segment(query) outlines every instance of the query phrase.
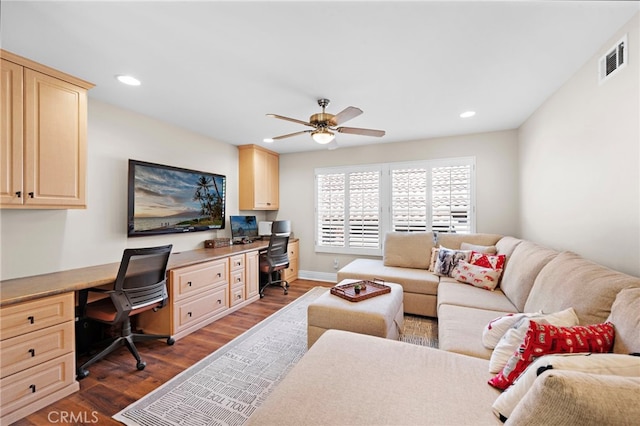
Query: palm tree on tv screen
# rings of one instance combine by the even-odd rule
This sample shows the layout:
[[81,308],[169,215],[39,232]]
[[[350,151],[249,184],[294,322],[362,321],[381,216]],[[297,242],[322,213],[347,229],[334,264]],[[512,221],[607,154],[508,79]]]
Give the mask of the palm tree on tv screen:
[[198,180],[195,194],[193,200],[199,202],[201,207],[201,214],[209,217],[213,223],[222,219],[222,198],[216,180],[205,176],[201,176]]

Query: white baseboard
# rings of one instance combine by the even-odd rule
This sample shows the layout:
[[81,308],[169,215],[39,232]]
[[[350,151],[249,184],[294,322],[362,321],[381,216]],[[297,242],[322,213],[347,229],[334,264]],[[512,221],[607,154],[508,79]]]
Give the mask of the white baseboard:
[[311,271],[306,271],[300,270],[298,274],[298,278],[319,281],[323,281],[327,282],[336,283],[337,277],[337,273],[330,273]]

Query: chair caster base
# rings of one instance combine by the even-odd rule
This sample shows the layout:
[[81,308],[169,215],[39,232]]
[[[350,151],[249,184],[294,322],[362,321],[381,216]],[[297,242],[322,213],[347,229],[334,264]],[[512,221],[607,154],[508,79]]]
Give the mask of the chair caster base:
[[146,362],[142,361],[137,363],[136,368],[141,371],[145,369],[146,365]]
[[171,345],[170,346],[174,344],[175,343],[175,339],[171,337],[170,336],[167,340],[167,345]]
[[76,379],[79,380],[86,378],[89,374],[89,371],[85,369],[81,369],[77,371],[77,375]]

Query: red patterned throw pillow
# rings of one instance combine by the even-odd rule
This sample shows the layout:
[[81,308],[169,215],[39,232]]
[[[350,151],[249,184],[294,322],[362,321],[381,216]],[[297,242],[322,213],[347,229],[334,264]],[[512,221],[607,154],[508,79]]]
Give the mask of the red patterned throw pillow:
[[502,270],[506,259],[506,255],[494,255],[472,251],[469,259],[469,263],[482,267],[486,268],[490,268],[494,270]]
[[506,255],[492,255],[475,251],[471,251],[468,262],[460,261],[452,271],[450,276],[461,282],[469,284],[487,290],[494,290],[497,286],[504,266]]
[[612,350],[615,333],[613,325],[609,322],[595,325],[566,327],[560,327],[547,324],[540,324],[531,320],[523,342],[500,373],[493,378],[489,380],[488,384],[505,391],[536,358],[547,354],[566,353],[607,353]]

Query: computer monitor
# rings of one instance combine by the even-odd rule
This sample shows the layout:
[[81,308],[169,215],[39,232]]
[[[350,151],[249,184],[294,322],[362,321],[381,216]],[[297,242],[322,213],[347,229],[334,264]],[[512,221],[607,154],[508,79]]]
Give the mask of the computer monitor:
[[233,240],[254,239],[258,237],[258,227],[257,223],[256,216],[230,216],[230,220],[231,230]]

